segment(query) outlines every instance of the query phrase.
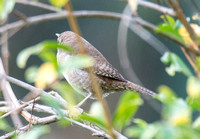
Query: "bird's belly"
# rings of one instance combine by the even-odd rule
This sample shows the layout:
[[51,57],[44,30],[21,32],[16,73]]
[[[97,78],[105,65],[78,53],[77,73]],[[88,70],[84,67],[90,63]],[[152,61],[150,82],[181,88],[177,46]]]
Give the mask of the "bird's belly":
[[63,73],[63,74],[65,78],[68,82],[76,91],[85,96],[88,96],[86,95],[90,92],[92,92],[91,89],[91,81],[90,81],[88,73],[86,71],[79,69],[73,69],[73,70],[66,72]]

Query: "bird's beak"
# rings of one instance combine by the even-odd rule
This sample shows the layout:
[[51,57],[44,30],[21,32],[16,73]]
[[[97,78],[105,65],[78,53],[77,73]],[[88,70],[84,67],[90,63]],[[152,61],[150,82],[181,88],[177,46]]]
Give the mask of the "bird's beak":
[[54,34],[58,37],[61,35],[58,33]]

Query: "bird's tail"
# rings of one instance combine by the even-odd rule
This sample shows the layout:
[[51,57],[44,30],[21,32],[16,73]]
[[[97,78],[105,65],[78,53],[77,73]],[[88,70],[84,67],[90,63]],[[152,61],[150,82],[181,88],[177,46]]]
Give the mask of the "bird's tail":
[[129,81],[127,82],[126,83],[128,91],[129,90],[138,91],[136,92],[147,94],[151,96],[155,96],[156,94],[156,93],[139,85],[133,83]]

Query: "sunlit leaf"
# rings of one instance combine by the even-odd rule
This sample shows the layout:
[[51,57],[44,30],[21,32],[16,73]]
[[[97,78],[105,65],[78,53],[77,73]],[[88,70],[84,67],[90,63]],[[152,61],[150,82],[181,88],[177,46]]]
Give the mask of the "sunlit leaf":
[[147,126],[147,122],[141,119],[135,119],[132,121],[140,127],[145,128]]
[[200,111],[200,98],[188,97],[187,98],[187,102],[189,106],[195,110],[196,110]]
[[66,119],[62,117],[61,118],[60,120],[59,118],[58,125],[61,127],[66,127],[70,125],[72,123]]
[[161,16],[161,17],[163,20],[165,22],[157,26],[156,31],[156,32],[164,34],[170,36],[177,41],[184,44],[184,42],[181,36],[178,31],[178,27],[177,24],[173,18],[167,15]]
[[17,59],[17,64],[19,68],[24,68],[26,65],[26,63],[28,59],[31,55],[35,55],[39,54],[42,50],[43,48],[39,46],[32,46],[34,47],[30,47],[23,50],[18,54]]
[[191,119],[191,112],[190,108],[184,100],[180,99],[179,99],[172,105],[170,105],[168,112],[168,116],[167,114],[168,118],[170,124],[171,123],[173,125],[182,125],[190,123]]
[[138,109],[139,106],[143,104],[143,102],[138,93],[135,93],[131,91],[127,91],[127,92],[123,94],[119,101],[117,109],[115,112],[113,120],[114,127],[120,131],[121,131],[123,127],[129,124],[132,118]]
[[175,53],[167,52],[161,57],[161,61],[166,65],[168,65],[170,66],[166,68],[166,71],[170,76],[174,76],[176,72],[178,72],[182,73],[187,76],[191,76],[193,75],[189,68],[186,65]]
[[57,70],[58,66],[57,68],[57,63],[56,54],[54,50],[53,52],[51,48],[50,50],[46,50],[41,52],[39,55],[40,58],[44,61],[46,61],[52,63],[53,65]]
[[[24,68],[26,65],[26,63],[28,59],[31,55],[38,55],[40,54],[42,58],[46,59],[47,61],[49,58],[51,54],[52,56],[52,53],[49,53],[49,56],[48,58],[46,52],[47,54],[47,50],[48,52],[55,51],[56,51],[58,47],[59,48],[69,52],[72,52],[73,54],[73,49],[70,47],[58,44],[56,41],[46,41],[42,42],[34,46],[26,48],[19,53],[17,57],[17,64],[19,68]],[[42,54],[42,53],[46,53],[43,55]],[[54,60],[52,61],[55,61],[55,57]]]
[[30,83],[34,83],[36,79],[38,72],[38,67],[34,66],[30,66],[32,67],[27,68],[25,72],[25,77],[26,81],[28,81]]
[[51,4],[57,7],[62,7],[67,3],[68,3],[69,0],[49,0]]
[[60,67],[60,70],[61,72],[66,71],[64,72],[69,71],[75,68],[76,70],[77,68],[80,69],[90,67],[93,65],[94,61],[90,56],[84,55],[78,55],[76,56],[75,56],[68,60],[63,63],[59,63]]
[[184,44],[184,42],[181,36],[178,32],[178,31],[173,29],[172,27],[164,25],[160,25],[159,27],[158,25],[156,31],[159,33],[163,32],[162,33],[172,37],[174,39],[178,41],[179,42]]
[[58,77],[56,70],[52,63],[50,63],[48,62],[43,64],[39,67],[38,72],[38,73],[35,80],[35,86],[38,88],[44,89],[48,86],[52,84]]
[[200,117],[197,117],[195,121],[193,122],[192,127],[196,129],[200,130]]
[[[178,31],[180,35],[181,35],[183,39],[186,44],[193,44],[193,46],[196,45],[191,38],[187,30],[187,28],[186,30],[184,26],[181,26]],[[200,36],[200,26],[196,24],[190,24],[191,28],[193,29],[197,36]]]
[[187,91],[188,95],[192,98],[200,98],[200,80],[199,80],[195,77],[190,77],[189,79],[188,77],[187,84]]
[[89,110],[90,115],[102,121],[105,121],[105,119],[102,106],[97,100],[96,102],[92,103],[91,107],[90,108],[90,112]]
[[163,20],[165,24],[166,25],[167,25],[175,29],[176,27],[176,22],[173,17],[172,17],[168,15],[162,15],[161,17]]
[[140,137],[142,139],[153,139],[157,134],[161,128],[160,124],[159,123],[157,124],[151,124],[147,126],[143,132]]
[[158,91],[159,93],[156,97],[157,99],[163,103],[168,104],[172,104],[177,98],[174,92],[168,87],[164,85],[160,86],[159,85]]
[[124,133],[127,137],[132,138],[139,138],[143,132],[145,130],[143,128],[136,126],[130,126],[132,127],[127,127],[129,128],[125,129]]
[[25,133],[26,134],[23,134],[17,138],[20,139],[39,139],[41,136],[46,134],[50,132],[50,130],[49,126],[45,125],[46,126],[36,126],[32,128],[31,129],[30,131]]
[[47,96],[41,96],[41,100],[47,105],[53,108],[54,110],[61,118],[65,116],[64,115],[62,111],[61,110],[61,105],[59,101],[55,99],[51,98],[53,97]]
[[15,4],[15,0],[0,0],[0,19],[3,19],[7,17],[9,13],[13,10]]
[[78,93],[65,81],[63,82],[59,82],[59,84],[56,84],[55,89],[58,93],[59,91],[59,95],[60,93],[61,95],[66,101],[72,105],[76,105],[77,103],[77,102],[81,101],[82,98],[83,100],[82,95],[78,95],[80,94]]
[[108,128],[105,123],[101,120],[92,116],[85,113],[83,113],[80,115],[80,119],[84,120],[88,122],[101,128],[105,130]]

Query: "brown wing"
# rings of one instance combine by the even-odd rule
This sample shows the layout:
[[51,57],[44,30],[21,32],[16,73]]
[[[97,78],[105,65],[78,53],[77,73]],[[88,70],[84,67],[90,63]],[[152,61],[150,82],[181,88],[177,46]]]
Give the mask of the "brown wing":
[[98,76],[100,76],[116,79],[116,80],[125,81],[125,80],[121,74],[112,66],[98,50],[88,42],[84,39],[83,41],[85,48],[89,55],[93,57],[95,61],[95,64],[93,66],[94,73]]
[[113,67],[112,65],[108,63],[103,63],[105,64],[95,64],[93,67],[95,72],[94,72],[97,76],[101,76],[115,79],[121,81],[125,81],[125,80],[121,74],[114,68]]

